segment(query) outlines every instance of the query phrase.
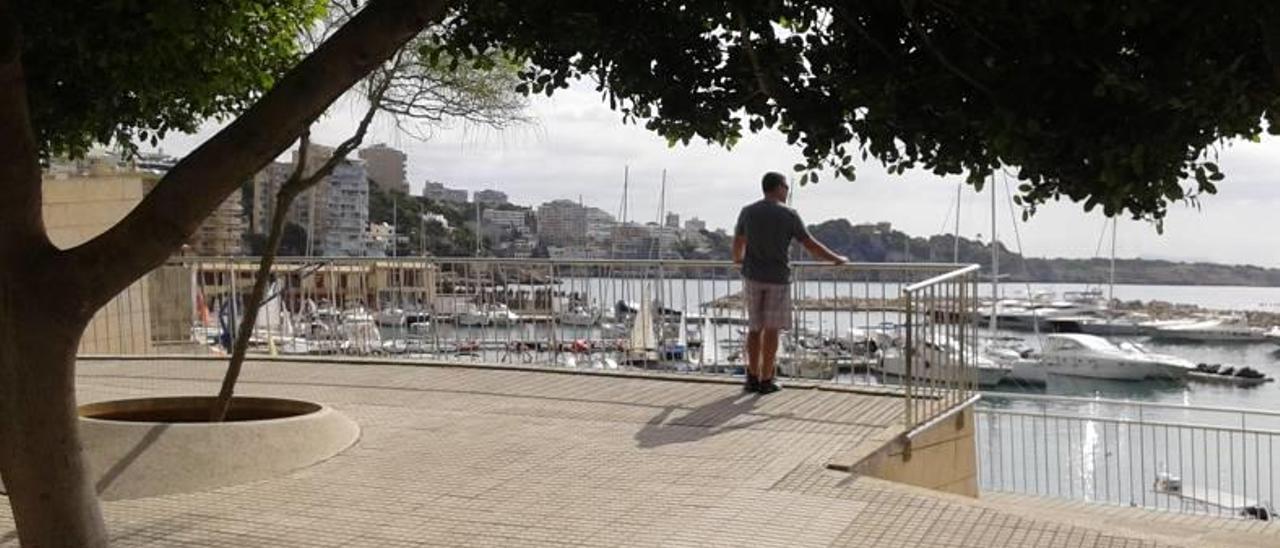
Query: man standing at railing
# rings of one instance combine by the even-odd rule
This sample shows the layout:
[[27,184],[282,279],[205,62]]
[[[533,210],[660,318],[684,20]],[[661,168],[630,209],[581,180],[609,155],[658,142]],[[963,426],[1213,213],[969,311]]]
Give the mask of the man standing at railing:
[[794,240],[799,241],[813,257],[839,265],[848,262],[846,258],[835,253],[811,236],[797,212],[785,205],[789,188],[783,174],[769,171],[762,178],[763,199],[743,208],[736,224],[732,252],[734,262],[741,264],[749,326],[747,344],[748,363],[745,390],[766,394],[778,391],[782,387],[775,381],[776,361],[780,330],[789,327],[791,320],[789,245]]

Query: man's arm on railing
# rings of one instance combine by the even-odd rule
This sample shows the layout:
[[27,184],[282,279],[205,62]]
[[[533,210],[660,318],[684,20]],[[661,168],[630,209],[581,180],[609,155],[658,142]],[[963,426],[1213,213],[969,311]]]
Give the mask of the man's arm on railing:
[[741,264],[744,260],[747,242],[745,236],[739,235],[734,238],[732,245],[732,259],[734,263]]
[[800,238],[801,243],[812,256],[820,260],[831,262],[838,265],[849,262],[845,257],[837,254],[832,251],[823,244],[812,237]]

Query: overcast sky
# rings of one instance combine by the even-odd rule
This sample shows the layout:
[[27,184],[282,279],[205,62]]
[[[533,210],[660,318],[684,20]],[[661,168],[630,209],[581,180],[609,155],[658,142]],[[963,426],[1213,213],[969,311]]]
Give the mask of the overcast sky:
[[[773,169],[788,174],[801,155],[775,133],[747,136],[731,151],[700,144],[669,148],[664,140],[636,125],[626,125],[587,86],[577,86],[548,97],[533,98],[530,107],[537,123],[501,132],[477,128],[459,127],[438,131],[426,142],[400,134],[386,122],[374,127],[366,143],[385,142],[403,150],[409,155],[409,180],[416,194],[427,179],[474,191],[489,188],[505,191],[515,203],[531,205],[558,198],[580,199],[617,215],[622,199],[624,166],[630,166],[629,218],[640,221],[657,220],[662,170],[667,172],[666,210],[706,220],[710,227],[730,227],[742,205],[758,198],[760,174]],[[1119,222],[1117,256],[1195,260],[1280,267],[1280,139],[1264,138],[1261,143],[1235,142],[1224,148],[1219,163],[1228,178],[1219,185],[1219,195],[1204,198],[1200,211],[1181,204],[1172,205],[1163,236],[1151,224],[1128,221]],[[857,182],[829,180],[794,190],[794,204],[808,224],[844,217],[855,223],[887,222],[916,236],[952,231],[957,178],[940,178],[921,171],[889,176],[876,163],[860,164]],[[1079,204],[1064,202],[1043,207],[1028,223],[1017,223],[1023,250],[1028,256],[1093,257],[1106,221],[1099,211],[1086,215]],[[963,237],[990,236],[990,196],[964,189],[960,210]],[[313,134],[313,140],[332,146],[349,134],[359,114],[355,105],[339,103]],[[1002,181],[998,186],[998,234],[1011,249],[1018,249]],[[172,136],[161,145],[165,152],[181,156],[217,129],[210,126],[194,136]],[[1101,254],[1109,255],[1109,238]]]

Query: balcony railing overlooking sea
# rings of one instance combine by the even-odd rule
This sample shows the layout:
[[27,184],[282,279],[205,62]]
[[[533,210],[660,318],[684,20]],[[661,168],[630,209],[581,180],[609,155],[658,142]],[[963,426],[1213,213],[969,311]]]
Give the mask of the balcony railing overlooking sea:
[[[741,375],[747,360],[743,343],[747,329],[738,267],[726,261],[542,260],[411,258],[280,258],[273,268],[271,282],[251,339],[251,354],[285,356],[359,356],[402,361],[467,362],[597,370],[652,370],[695,375]],[[778,359],[780,376],[828,385],[888,386],[906,395],[908,423],[918,424],[965,401],[973,394],[972,347],[976,268],[944,264],[795,264],[794,269],[792,329],[785,331]],[[227,352],[253,283],[258,261],[252,258],[178,258],[159,268],[104,309],[105,320],[90,327],[82,354],[214,354]],[[882,368],[886,355],[895,365]],[[903,351],[917,344],[921,353]]]

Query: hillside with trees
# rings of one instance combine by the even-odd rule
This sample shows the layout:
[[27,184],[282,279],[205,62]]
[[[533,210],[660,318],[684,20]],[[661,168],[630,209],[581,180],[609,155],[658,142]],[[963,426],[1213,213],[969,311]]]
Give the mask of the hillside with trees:
[[[952,262],[956,242],[951,234],[926,237],[915,237],[891,228],[888,223],[855,225],[844,219],[837,219],[810,226],[811,233],[834,250],[857,262]],[[1280,269],[1243,265],[1229,265],[1199,262],[1194,263],[1128,258],[1117,258],[1115,265],[1115,282],[1128,284],[1280,286]],[[1025,258],[1000,243],[1000,270],[1011,281],[1026,281],[1050,283],[1105,283],[1109,280],[1110,259],[1105,257],[1091,258]],[[959,244],[959,262],[980,264],[986,270],[990,270],[991,252],[990,244],[961,237]]]

